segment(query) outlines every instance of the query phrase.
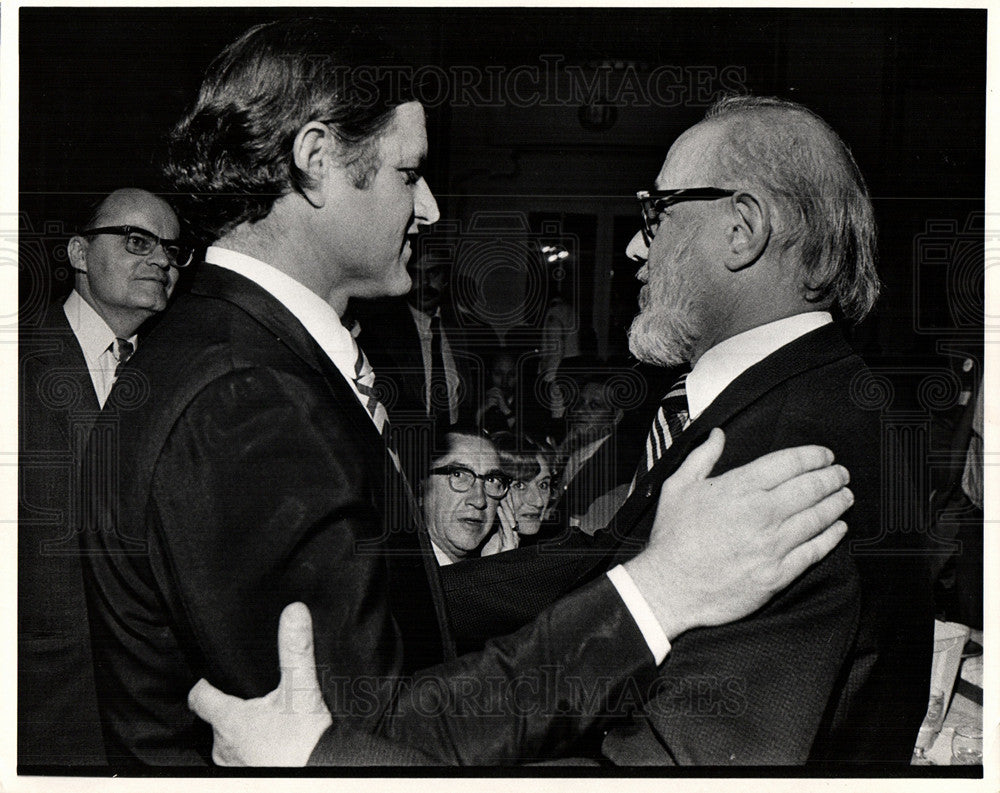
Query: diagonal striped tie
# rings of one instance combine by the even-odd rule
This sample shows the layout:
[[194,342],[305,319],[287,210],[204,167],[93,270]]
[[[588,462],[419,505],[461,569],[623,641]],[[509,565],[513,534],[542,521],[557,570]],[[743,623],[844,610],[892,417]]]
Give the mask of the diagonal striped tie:
[[[357,390],[366,400],[364,404],[381,436],[398,475],[395,479],[402,485],[412,518],[420,525],[422,521],[422,515],[411,486],[402,465],[392,434],[388,414],[385,407],[378,397],[375,385],[375,373],[359,345],[355,365],[355,376],[354,380]],[[387,509],[397,502],[390,497]],[[392,492],[392,485],[390,481],[387,492]],[[390,521],[397,519],[391,517]]]
[[355,384],[358,391],[365,399],[365,406],[372,418],[379,432],[388,444],[390,440],[387,410],[378,398],[375,386],[375,375],[374,371],[360,347],[357,347],[358,354],[355,364]]
[[649,472],[663,456],[683,430],[689,417],[685,384],[688,373],[684,373],[674,384],[663,399],[657,412],[646,443],[644,459],[640,462],[636,476],[637,480]]

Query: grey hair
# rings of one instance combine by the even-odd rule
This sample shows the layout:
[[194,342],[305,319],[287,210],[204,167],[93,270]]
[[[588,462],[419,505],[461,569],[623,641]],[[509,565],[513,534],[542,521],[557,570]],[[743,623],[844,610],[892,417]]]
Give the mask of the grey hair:
[[876,233],[873,209],[865,182],[849,148],[826,122],[803,105],[773,97],[733,96],[721,99],[707,111],[706,121],[726,123],[727,135],[717,151],[718,177],[734,182],[721,187],[758,186],[774,200],[777,211],[775,233],[784,250],[797,248],[802,264],[807,299],[813,302],[836,301],[845,316],[857,322],[866,316],[878,298],[880,283],[875,269]]

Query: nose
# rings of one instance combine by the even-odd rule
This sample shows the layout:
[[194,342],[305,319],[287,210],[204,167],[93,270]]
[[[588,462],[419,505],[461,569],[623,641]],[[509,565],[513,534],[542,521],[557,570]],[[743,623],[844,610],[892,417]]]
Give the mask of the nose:
[[480,479],[476,479],[472,487],[468,492],[466,503],[470,506],[476,507],[478,509],[484,509],[486,505],[485,483]]
[[630,260],[645,262],[648,257],[648,247],[645,242],[641,231],[636,233],[629,243],[626,249],[626,255]]
[[418,225],[431,225],[437,222],[440,217],[439,209],[435,198],[425,179],[421,178],[417,183],[414,198],[414,206],[415,218]]
[[532,507],[542,508],[545,504],[545,500],[539,487],[535,484],[531,484],[527,489],[526,500]]
[[166,254],[162,244],[157,244],[152,251],[146,256],[146,262],[163,270],[169,270],[171,264]]

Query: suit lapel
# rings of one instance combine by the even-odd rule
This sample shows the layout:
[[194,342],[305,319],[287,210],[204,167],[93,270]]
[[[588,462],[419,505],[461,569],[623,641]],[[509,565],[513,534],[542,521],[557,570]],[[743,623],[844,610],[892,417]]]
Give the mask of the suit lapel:
[[80,426],[83,439],[88,434],[94,419],[101,409],[87,362],[83,354],[81,346],[66,317],[62,305],[57,303],[49,307],[39,328],[26,334],[22,340],[21,360],[32,359],[32,366],[40,367],[43,377],[53,377],[53,387],[63,388],[57,381],[71,385],[72,393],[79,397],[59,412],[61,419],[55,422],[69,449],[73,446],[70,430],[70,423]]
[[[423,648],[418,654],[430,656],[430,646],[444,647],[445,657],[453,657],[453,644],[448,630],[438,569],[417,506],[409,496],[403,474],[398,470],[367,411],[358,400],[343,375],[305,328],[279,301],[255,283],[236,273],[208,264],[202,264],[192,288],[192,293],[227,301],[236,305],[271,331],[279,341],[308,366],[319,373],[357,432],[368,438],[367,445],[383,452],[367,456],[365,461],[374,482],[381,483],[388,533],[384,547],[392,581],[390,595],[395,594],[394,613],[402,613],[403,617],[397,620],[410,648],[416,642]],[[433,604],[432,612],[422,607],[428,603]],[[394,507],[395,503],[402,506],[401,514]],[[426,597],[420,597],[420,589],[424,590]]]
[[830,323],[810,332],[782,347],[741,374],[684,430],[664,456],[648,473],[637,482],[635,490],[616,516],[614,521],[618,536],[630,536],[645,513],[657,503],[659,491],[664,481],[677,470],[691,450],[706,440],[712,428],[725,426],[732,418],[788,379],[854,354],[836,323]]

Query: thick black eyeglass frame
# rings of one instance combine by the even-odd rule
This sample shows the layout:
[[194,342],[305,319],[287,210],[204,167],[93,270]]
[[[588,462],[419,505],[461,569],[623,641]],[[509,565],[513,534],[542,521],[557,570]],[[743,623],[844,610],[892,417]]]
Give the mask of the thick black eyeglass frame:
[[[483,481],[485,494],[489,497],[498,500],[503,498],[510,489],[510,480],[497,472],[489,472],[485,474],[478,474],[465,466],[453,464],[434,468],[428,472],[433,475],[443,475],[448,476],[448,482],[451,489],[457,493],[465,493],[470,491],[476,479]],[[459,472],[465,473],[472,477],[468,487],[464,489],[459,488],[452,474]],[[502,486],[502,490],[497,494],[490,493],[488,489],[490,480],[495,480]]]
[[[191,263],[193,256],[193,247],[182,244],[179,240],[161,238],[148,230],[137,226],[124,225],[116,226],[100,227],[79,231],[79,236],[90,236],[102,234],[111,234],[125,237],[125,246],[127,251],[133,255],[148,256],[154,251],[157,244],[163,247],[164,253],[170,261],[171,266],[182,268],[186,267]],[[129,247],[129,237],[133,234],[139,234],[155,241],[152,248],[144,253],[133,250]],[[171,255],[170,248],[176,249],[176,254]]]
[[648,248],[657,230],[650,225],[650,217],[656,217],[665,209],[672,205],[688,201],[713,200],[734,195],[737,191],[728,189],[712,187],[697,187],[658,191],[638,190],[635,197],[640,201],[643,224],[642,229],[643,239]]

